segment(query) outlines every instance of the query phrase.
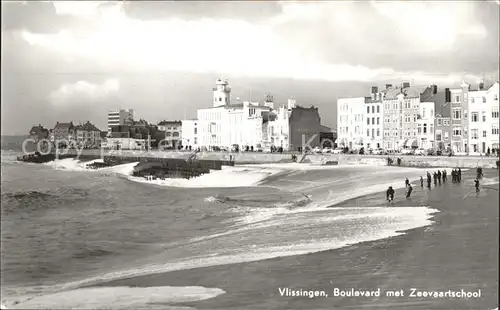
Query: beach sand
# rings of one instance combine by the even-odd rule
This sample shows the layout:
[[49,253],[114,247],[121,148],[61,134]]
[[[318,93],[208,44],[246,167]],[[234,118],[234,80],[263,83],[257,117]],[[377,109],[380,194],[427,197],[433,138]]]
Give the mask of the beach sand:
[[[108,282],[97,286],[199,286],[219,288],[227,292],[214,298],[201,301],[177,304],[198,309],[440,309],[495,309],[498,305],[498,257],[499,247],[498,230],[499,214],[498,209],[499,199],[498,184],[485,185],[479,195],[475,195],[472,183],[475,171],[464,172],[462,185],[449,183],[430,190],[421,189],[419,184],[414,186],[412,201],[404,201],[402,190],[396,192],[396,206],[403,201],[407,206],[428,205],[441,211],[435,215],[433,225],[412,230],[396,237],[358,244],[340,249],[305,255],[271,259],[262,261],[171,272]],[[469,292],[481,291],[481,298],[417,298],[408,296],[413,288],[423,291],[435,291],[462,290]],[[367,290],[381,289],[381,297],[333,297],[333,288]],[[325,290],[329,297],[285,297],[280,295],[279,288]],[[371,195],[341,204],[345,206],[369,203]],[[404,297],[386,297],[387,290],[403,290]],[[498,178],[497,170],[485,170],[485,178]]]

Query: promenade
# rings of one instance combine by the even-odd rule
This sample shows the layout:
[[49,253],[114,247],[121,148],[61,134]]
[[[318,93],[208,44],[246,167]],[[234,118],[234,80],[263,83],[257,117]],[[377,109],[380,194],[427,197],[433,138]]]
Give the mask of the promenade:
[[[464,156],[454,156],[450,157],[440,156],[391,155],[365,155],[343,154],[308,154],[302,163],[319,164],[325,164],[328,162],[336,162],[339,164],[364,164],[387,165],[387,157],[394,159],[394,166],[398,157],[402,159],[401,165],[412,167],[454,167],[473,168],[479,166],[486,168],[496,168],[498,157]],[[291,153],[282,154],[278,153],[244,152],[198,152],[194,157],[199,160],[210,160],[233,161],[237,164],[248,164],[281,163],[292,162]],[[169,158],[188,159],[196,153],[192,151],[162,151],[154,150],[149,152],[137,150],[118,150],[82,149],[79,158],[82,160],[88,160],[102,158],[106,156],[152,158]],[[69,150],[67,155],[76,154],[76,150]]]

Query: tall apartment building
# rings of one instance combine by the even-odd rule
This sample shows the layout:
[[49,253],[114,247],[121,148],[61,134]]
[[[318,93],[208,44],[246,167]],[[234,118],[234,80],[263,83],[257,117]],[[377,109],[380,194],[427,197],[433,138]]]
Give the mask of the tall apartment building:
[[498,83],[496,83],[487,89],[486,90],[482,81],[476,90],[468,92],[468,105],[469,117],[468,121],[469,125],[469,137],[468,141],[469,147],[468,152],[471,154],[486,154],[488,149],[498,148],[498,136],[499,138],[498,127],[499,122],[498,113]]
[[342,147],[348,147],[349,149],[362,147],[366,137],[365,128],[365,97],[359,97],[355,98],[342,98],[337,100],[337,125],[338,145]]
[[176,148],[184,144],[182,140],[182,122],[179,120],[172,121],[168,121],[164,120],[164,121],[159,122],[157,126],[159,131],[164,131],[165,133],[163,145],[165,147],[169,147]]
[[403,124],[402,109],[404,101],[404,95],[402,92],[400,87],[394,87],[387,83],[383,101],[384,133],[384,149],[389,150],[398,150],[404,142],[402,139],[403,135]]
[[452,134],[451,117],[451,104],[445,100],[445,96],[446,90],[436,93],[429,101],[434,102],[435,106],[435,111],[434,126],[435,130],[434,139],[434,148],[438,150],[445,150],[451,148],[451,138]]
[[383,148],[383,132],[384,128],[383,109],[383,100],[385,93],[378,93],[378,87],[374,86],[372,89],[370,97],[365,97],[365,105],[366,109],[365,114],[366,124],[366,136],[364,141],[364,145],[367,149],[374,148]]
[[124,110],[126,109],[121,109],[119,110],[112,110],[108,112],[108,136],[110,136],[112,131],[112,127],[117,126],[122,126],[124,125],[129,126],[133,125],[134,116],[134,112],[132,109]]
[[468,141],[469,137],[468,126],[469,126],[468,115],[468,93],[471,86],[463,82],[460,88],[449,89],[446,94],[446,101],[450,103],[451,107],[452,123],[452,135],[451,148],[456,153],[467,153],[469,149]]

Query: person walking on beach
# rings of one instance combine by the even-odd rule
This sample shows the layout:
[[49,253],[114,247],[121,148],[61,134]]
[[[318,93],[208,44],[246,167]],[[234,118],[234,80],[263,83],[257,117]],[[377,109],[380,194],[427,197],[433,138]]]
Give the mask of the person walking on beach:
[[431,186],[431,182],[432,180],[431,175],[428,171],[427,173],[427,186],[430,190]]
[[452,182],[455,183],[456,183],[456,180],[457,176],[456,178],[457,173],[455,169],[453,169],[451,173],[452,177]]
[[475,185],[476,193],[479,193],[480,191],[479,187],[480,183],[479,185],[479,180],[477,179],[474,180]]
[[407,177],[405,180],[405,187],[407,187],[411,184],[410,183]]
[[412,189],[411,183],[410,185],[409,183],[406,193],[406,198],[409,199],[411,195]]
[[437,186],[437,174],[435,171],[433,174],[434,185]]
[[423,188],[424,182],[422,175],[420,178],[420,182],[421,188]]
[[447,174],[446,170],[443,170],[442,175],[443,183],[445,183],[447,179]]
[[439,171],[438,169],[437,174],[439,184],[441,184],[441,177],[442,177],[440,169]]
[[461,180],[461,168],[458,168],[458,181],[460,184]]
[[386,193],[387,199],[390,202],[388,203],[392,203],[394,199],[394,190],[391,185],[390,187],[389,185],[389,187]]
[[483,176],[482,169],[481,167],[477,167],[477,178],[478,180],[482,178]]

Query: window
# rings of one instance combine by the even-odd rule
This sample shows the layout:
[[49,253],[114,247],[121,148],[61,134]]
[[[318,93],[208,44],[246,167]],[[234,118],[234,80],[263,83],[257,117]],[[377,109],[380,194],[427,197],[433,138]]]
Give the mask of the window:
[[475,98],[474,97],[470,97],[470,103],[474,104],[475,102]]
[[372,121],[372,125],[376,124],[375,123],[375,118],[373,116]]
[[454,98],[455,99],[454,102],[456,103],[460,103],[460,96],[459,95],[455,95]]
[[372,127],[371,132],[373,138],[375,135],[375,131]]
[[453,129],[453,135],[456,136],[461,136],[461,128],[457,127]]
[[197,128],[194,128],[194,134],[197,134]]
[[442,119],[437,119],[437,125],[441,126],[442,124]]
[[495,126],[496,127],[492,127],[492,135],[496,135],[495,136],[499,135],[499,127]]
[[482,135],[485,139],[487,136],[487,131],[485,130],[483,130],[483,133]]
[[462,119],[461,118],[461,112],[460,108],[455,108],[457,109],[453,109],[453,119],[458,120]]
[[482,102],[485,103],[486,103],[486,97],[482,97]]
[[466,119],[469,119],[467,117],[468,115],[467,110],[464,110],[464,119],[468,120]]
[[377,128],[377,137],[381,136],[380,135],[380,129]]
[[375,113],[375,107],[373,105],[371,111],[372,109],[372,113]]
[[377,119],[377,125],[379,125],[380,121],[380,117],[377,117],[376,121]]
[[444,136],[446,141],[447,140],[449,139],[449,133],[447,132],[445,132]]
[[477,112],[472,112],[471,115],[471,121],[474,122],[478,122],[479,120],[479,116]]
[[223,101],[222,100],[221,96],[220,98],[219,96],[219,102]]
[[485,122],[486,122],[486,113],[484,110],[482,113],[482,121]]
[[367,137],[371,136],[370,135],[370,129],[367,129]]
[[413,122],[417,122],[417,115],[415,114],[413,114]]
[[423,134],[427,134],[427,125],[425,122],[423,125]]
[[422,118],[425,119],[426,117],[426,110],[427,109],[423,108],[422,113]]
[[431,118],[434,117],[434,110],[432,109],[430,109],[430,116]]
[[370,112],[370,108],[371,107],[367,106],[367,114],[371,113]]
[[422,131],[422,127],[421,124],[416,125],[418,126],[417,131],[419,135],[420,135]]
[[471,129],[471,139],[476,139],[480,138],[478,136],[478,129]]
[[442,135],[441,131],[436,131],[436,141],[441,141],[442,139]]
[[434,128],[433,124],[430,124],[429,127],[431,136],[432,135],[434,134]]
[[370,125],[370,118],[367,118],[367,125]]
[[380,106],[377,106],[376,111],[377,109],[377,113],[380,113]]
[[499,111],[492,111],[492,118],[499,118]]

